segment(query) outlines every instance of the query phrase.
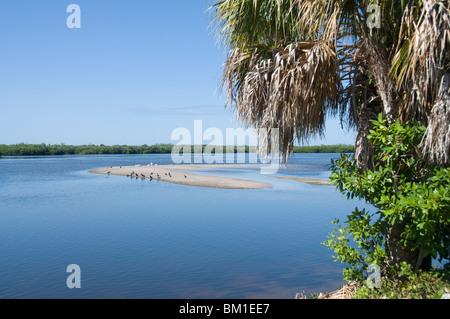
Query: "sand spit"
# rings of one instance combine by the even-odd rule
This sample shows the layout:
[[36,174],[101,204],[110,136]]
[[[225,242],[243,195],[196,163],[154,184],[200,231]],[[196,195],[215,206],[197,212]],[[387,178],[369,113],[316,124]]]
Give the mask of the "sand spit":
[[273,176],[273,175],[269,177],[271,177],[286,180],[291,180],[309,184],[313,185],[328,186],[336,186],[328,180],[315,179],[311,178],[296,177],[280,176]]
[[[256,189],[273,188],[272,184],[261,182],[237,179],[220,177],[215,176],[197,175],[190,173],[189,170],[205,168],[217,168],[223,165],[221,165],[165,165],[159,166],[154,165],[150,166],[115,167],[114,167],[91,170],[90,173],[99,174],[125,176],[135,178],[150,179],[156,181],[161,181],[192,186],[213,188],[236,189]],[[236,165],[224,165],[224,166],[232,168]]]

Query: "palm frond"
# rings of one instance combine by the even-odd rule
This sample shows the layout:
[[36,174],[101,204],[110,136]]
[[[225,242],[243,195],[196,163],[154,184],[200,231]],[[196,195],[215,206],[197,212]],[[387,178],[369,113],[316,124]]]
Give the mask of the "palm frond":
[[[253,56],[249,59],[247,64],[249,69],[244,79],[237,81],[231,81],[240,75],[240,62],[227,64],[230,68],[226,68],[224,80],[228,86],[227,95],[231,100],[242,123],[255,128],[278,128],[282,133],[280,139],[280,150],[285,158],[292,152],[295,139],[305,142],[311,137],[324,135],[326,115],[337,108],[337,96],[340,87],[340,83],[337,71],[337,58],[335,52],[322,42],[296,42],[283,49],[274,50],[272,58],[265,58],[261,51],[255,51]],[[241,54],[235,50],[236,55],[229,59],[229,61],[239,61],[246,58],[245,53]]]
[[[382,112],[390,122],[396,119],[403,121],[415,118],[430,126],[423,141],[424,153],[431,154],[430,159],[441,165],[449,162],[448,137],[448,79],[450,71],[450,18],[448,1],[429,0],[415,1],[383,0],[219,0],[211,7],[219,37],[229,50],[223,73],[222,88],[226,91],[227,105],[231,104],[242,123],[255,128],[278,128],[280,132],[280,150],[285,159],[292,151],[294,141],[307,142],[310,138],[324,135],[326,117],[339,114],[342,122],[359,130],[355,145],[362,163],[370,160],[370,146],[367,139],[371,119],[376,119],[378,113]],[[381,9],[382,28],[377,29],[370,28],[368,23],[372,14],[365,9],[371,4],[378,4]],[[262,133],[262,140],[269,143],[270,138]]]
[[449,84],[450,72],[450,5],[448,1],[425,0],[420,3],[411,3],[406,7],[402,22],[401,36],[403,39],[392,62],[391,75],[396,81],[398,89],[404,91],[404,100],[399,109],[398,117],[404,121],[414,118],[418,119],[428,126],[422,145],[424,153],[434,164],[444,165],[449,162],[449,151],[450,119],[448,110],[450,98]]

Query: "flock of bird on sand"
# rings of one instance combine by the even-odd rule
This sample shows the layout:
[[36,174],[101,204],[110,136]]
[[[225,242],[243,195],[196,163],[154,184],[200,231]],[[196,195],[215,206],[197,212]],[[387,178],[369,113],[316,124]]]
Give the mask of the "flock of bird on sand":
[[[136,179],[140,178],[144,179],[147,178],[147,176],[141,172],[139,176],[139,174],[132,171],[131,174],[127,174],[126,176],[131,178],[135,177]],[[153,181],[155,172],[152,172],[148,177],[148,178]],[[170,172],[164,174],[172,179],[172,176]],[[159,174],[160,173],[156,173],[156,177],[158,180],[162,178],[161,177]],[[157,166],[157,164],[156,164],[151,163],[146,166]],[[137,164],[139,165],[135,165],[135,167],[141,167],[141,165]],[[110,175],[112,171],[108,171],[107,174]],[[187,179],[187,176],[185,175],[184,174],[184,178]],[[109,167],[112,168],[112,166]],[[119,167],[122,168],[122,166]]]

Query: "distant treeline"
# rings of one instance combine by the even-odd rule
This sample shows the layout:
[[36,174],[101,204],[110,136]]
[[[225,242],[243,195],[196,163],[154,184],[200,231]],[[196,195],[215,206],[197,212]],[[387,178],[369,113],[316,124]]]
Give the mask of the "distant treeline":
[[0,153],[4,156],[34,156],[57,155],[87,155],[118,154],[160,154],[171,153],[173,145],[169,144],[160,144],[151,146],[145,145],[137,146],[121,145],[109,146],[101,144],[102,145],[81,145],[77,146],[61,144],[59,145],[48,145],[43,143],[41,144],[26,144],[4,145],[0,145]]
[[[31,156],[66,155],[82,155],[123,154],[171,154],[174,145],[170,144],[159,144],[150,146],[146,145],[137,146],[121,145],[108,146],[104,145],[85,145],[75,146],[62,144],[58,145],[34,144],[17,144],[13,145],[0,145],[0,156]],[[354,147],[350,145],[322,145],[320,146],[312,146],[294,147],[294,153],[354,153]],[[246,153],[252,152],[256,152],[256,147],[251,147],[247,146],[243,147],[234,146],[232,147],[223,147],[223,153],[230,152],[241,152],[244,148]],[[191,146],[191,153],[199,152],[199,147]],[[203,144],[202,151],[204,151],[207,146]],[[219,151],[218,146],[212,153]]]
[[294,147],[294,153],[336,153],[340,154],[345,153],[354,153],[354,147],[355,146],[351,145],[337,144],[339,145],[328,145],[312,146],[308,146]]

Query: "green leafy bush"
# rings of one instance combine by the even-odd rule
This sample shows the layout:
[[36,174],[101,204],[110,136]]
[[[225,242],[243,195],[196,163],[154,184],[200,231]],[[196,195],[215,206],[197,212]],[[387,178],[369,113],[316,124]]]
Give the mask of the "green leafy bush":
[[370,288],[364,281],[353,298],[357,299],[380,299],[384,298],[393,299],[440,299],[444,294],[448,293],[448,270],[423,271],[414,272],[408,264],[402,263],[398,271],[398,278],[383,277],[381,280],[381,284],[378,289]]
[[449,232],[450,218],[450,170],[446,168],[431,167],[423,160],[418,147],[426,129],[415,121],[401,125],[398,121],[390,126],[380,115],[378,121],[373,121],[374,128],[368,137],[374,148],[374,156],[373,167],[369,169],[360,167],[351,155],[343,155],[331,164],[331,181],[337,185],[337,189],[350,199],[358,198],[366,201],[374,206],[376,211],[372,213],[356,208],[348,218],[343,227],[338,220],[334,221],[335,227],[324,245],[334,252],[333,258],[349,265],[344,269],[344,279],[362,281],[368,277],[367,268],[374,263],[380,267],[385,287],[391,280],[398,281],[408,264],[414,274],[418,274],[420,269],[429,269],[432,259],[449,260],[450,236]]

